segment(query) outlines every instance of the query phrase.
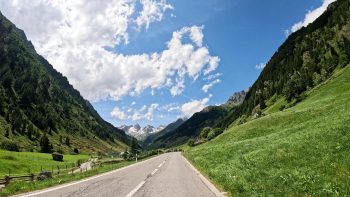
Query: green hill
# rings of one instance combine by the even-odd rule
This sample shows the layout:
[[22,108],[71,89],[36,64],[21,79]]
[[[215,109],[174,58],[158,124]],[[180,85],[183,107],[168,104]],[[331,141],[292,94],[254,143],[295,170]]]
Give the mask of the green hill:
[[227,107],[221,106],[210,106],[200,112],[196,113],[189,119],[183,123],[178,127],[174,129],[169,131],[166,133],[155,138],[150,146],[152,148],[159,148],[172,147],[180,145],[186,143],[188,139],[197,137],[201,131],[201,129],[208,126],[215,125],[221,120],[228,115]]
[[78,91],[73,88],[65,77],[54,69],[44,58],[37,54],[33,46],[27,39],[23,31],[18,29],[0,13],[0,148],[7,149],[31,151],[40,151],[40,144],[46,136],[52,145],[54,150],[62,150],[66,152],[72,152],[75,147],[84,152],[94,152],[111,150],[121,150],[130,142],[130,138],[122,131],[116,128],[102,119],[93,108],[90,103],[83,98]]
[[[350,59],[350,1],[346,0],[339,0],[329,5],[327,10],[316,20],[311,24],[290,35],[287,39],[272,57],[256,81],[248,91],[242,104],[240,105],[225,107],[212,107],[210,110],[206,109],[199,113],[195,114],[180,127],[172,132],[160,137],[155,140],[156,147],[177,146],[183,144],[190,138],[197,139],[203,127],[208,126],[225,130],[233,123],[244,122],[254,117],[263,115],[262,112],[269,113],[272,111],[276,111],[276,107],[272,109],[266,110],[278,100],[279,104],[277,111],[288,108],[303,100],[306,96],[306,92],[329,78],[337,68],[342,68],[348,64]],[[280,98],[285,98],[283,102]]]
[[188,150],[185,154],[190,160],[213,180],[234,196],[348,196],[350,192],[350,146],[349,142],[350,138],[350,65],[348,67],[338,71],[325,85],[321,84],[308,93],[308,98],[295,106],[284,111],[273,113],[237,126],[230,127],[225,133],[213,140]]

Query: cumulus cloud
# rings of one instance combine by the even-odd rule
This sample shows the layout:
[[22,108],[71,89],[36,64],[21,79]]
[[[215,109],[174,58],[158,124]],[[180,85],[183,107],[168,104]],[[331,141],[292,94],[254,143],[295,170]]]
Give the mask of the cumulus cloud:
[[256,69],[261,70],[265,68],[266,64],[265,62],[261,63],[260,63],[255,66]]
[[195,42],[198,47],[201,47],[203,43],[203,39],[204,37],[202,32],[203,28],[203,27],[204,26],[200,27],[193,26],[192,28],[191,26],[190,33],[191,31],[190,35],[191,39]]
[[155,117],[155,113],[159,107],[159,106],[160,105],[155,103],[148,106],[147,105],[143,105],[142,107],[138,109],[134,109],[130,108],[125,111],[117,107],[114,108],[110,114],[111,116],[120,120],[130,120],[135,121],[144,120],[153,121],[154,117]]
[[117,107],[115,107],[110,114],[111,116],[120,120],[125,120],[127,119],[127,115],[120,109]]
[[128,117],[128,119],[130,119],[134,121],[142,120],[146,120],[151,121],[153,120],[155,111],[156,111],[159,106],[159,104],[152,104],[148,107],[145,106],[145,105],[139,110],[134,110],[133,114]]
[[206,93],[210,90],[208,89],[210,89],[215,85],[221,82],[221,80],[219,79],[217,79],[213,81],[207,84],[206,84],[202,87],[202,91]]
[[220,58],[216,56],[214,57],[210,57],[209,61],[209,65],[207,69],[204,72],[205,75],[207,75],[216,70],[219,64],[220,60]]
[[163,15],[166,10],[170,9],[174,9],[172,5],[168,4],[165,0],[156,1],[152,0],[140,0],[141,4],[142,4],[143,8],[140,14],[137,18],[136,21],[137,24],[139,29],[144,25],[147,30],[152,22],[158,21],[160,21],[163,19]]
[[[34,1],[28,0],[0,0],[0,10],[20,28],[24,30],[38,52],[46,58],[55,68],[66,76],[71,84],[80,91],[83,96],[89,100],[96,100],[108,98],[117,100],[128,94],[137,95],[146,89],[153,89],[168,88],[173,97],[180,94],[184,91],[186,76],[195,80],[202,74],[207,75],[217,69],[220,60],[218,57],[210,55],[208,47],[203,46],[203,27],[195,26],[182,28],[174,32],[165,49],[156,53],[128,55],[120,54],[106,49],[129,43],[129,31],[141,26],[148,28],[150,23],[162,20],[165,12],[173,7],[164,0],[113,0],[109,1],[91,0],[76,0],[72,1],[60,0],[38,0]],[[136,5],[143,5],[139,13],[136,9]],[[190,42],[184,42],[184,38],[189,38]]]
[[305,27],[314,21],[325,12],[329,4],[330,4],[336,1],[337,0],[323,0],[323,2],[321,6],[313,10],[309,10],[308,12],[305,16],[304,20],[297,23],[292,26],[291,30],[290,30],[286,33],[293,32],[294,32],[302,28],[303,27]]
[[191,116],[195,113],[200,111],[207,106],[208,101],[209,103],[210,97],[209,99],[208,97],[201,100],[194,100],[190,102],[186,103],[181,106],[181,111],[186,117],[190,117]]

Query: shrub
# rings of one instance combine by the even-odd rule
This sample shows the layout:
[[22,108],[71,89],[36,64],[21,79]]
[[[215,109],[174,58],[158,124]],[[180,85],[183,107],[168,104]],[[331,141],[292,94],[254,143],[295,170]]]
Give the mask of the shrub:
[[239,124],[243,124],[246,123],[248,118],[247,115],[242,115],[239,121]]
[[205,139],[207,138],[208,134],[208,133],[213,129],[209,127],[205,127],[205,129],[204,127],[200,134],[200,138]]
[[59,153],[55,152],[57,153],[52,153],[52,156],[53,160],[58,161],[63,161],[63,155]]
[[222,131],[220,128],[216,128],[214,129],[210,132],[209,133],[207,139],[209,140],[214,139],[214,138],[222,133],[223,133],[223,129]]
[[79,152],[78,148],[74,148],[73,152],[74,150],[74,153],[79,154]]
[[3,141],[0,145],[1,149],[4,149],[10,151],[14,151],[19,152],[19,147],[16,143],[12,141],[6,140],[7,141]]
[[194,145],[194,141],[195,143],[194,139],[189,139],[188,141],[188,145],[191,147],[195,146]]
[[40,142],[41,152],[46,153],[51,153],[53,148],[52,144],[50,142],[48,137],[45,134],[41,137]]

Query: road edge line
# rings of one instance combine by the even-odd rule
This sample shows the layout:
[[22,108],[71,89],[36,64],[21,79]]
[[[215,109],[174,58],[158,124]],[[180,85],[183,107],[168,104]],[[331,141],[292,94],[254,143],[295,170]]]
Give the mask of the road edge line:
[[195,168],[183,154],[181,154],[182,158],[184,158],[184,159],[188,164],[196,173],[202,181],[208,188],[211,192],[213,192],[216,197],[226,197],[226,192],[222,192],[218,189],[216,188],[214,184],[209,181],[206,177],[202,175],[202,173]]

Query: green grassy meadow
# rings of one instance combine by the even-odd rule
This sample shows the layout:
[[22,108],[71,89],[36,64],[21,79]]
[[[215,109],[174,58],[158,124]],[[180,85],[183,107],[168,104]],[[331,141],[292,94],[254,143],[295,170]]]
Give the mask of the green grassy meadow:
[[86,160],[90,158],[88,155],[64,155],[64,162],[53,161],[51,154],[40,153],[28,152],[15,152],[0,150],[0,178],[11,173],[11,175],[21,174],[25,174],[29,173],[29,168],[32,173],[36,173],[41,171],[41,166],[45,170],[51,171],[53,166],[56,172],[58,165],[60,169],[65,169],[67,164],[68,168],[72,167],[72,164],[81,159]]
[[[350,66],[336,72],[331,79],[308,92],[308,97],[295,106],[283,111],[275,110],[280,107],[269,106],[266,116],[250,121],[241,125],[234,125],[214,140],[187,150],[185,154],[197,167],[232,196],[350,196]],[[281,105],[282,100],[277,100],[275,105]]]

